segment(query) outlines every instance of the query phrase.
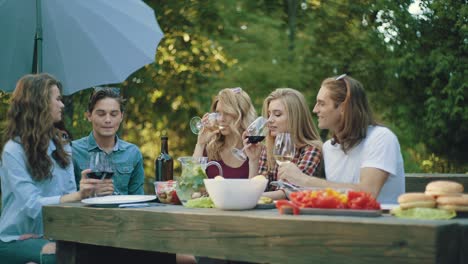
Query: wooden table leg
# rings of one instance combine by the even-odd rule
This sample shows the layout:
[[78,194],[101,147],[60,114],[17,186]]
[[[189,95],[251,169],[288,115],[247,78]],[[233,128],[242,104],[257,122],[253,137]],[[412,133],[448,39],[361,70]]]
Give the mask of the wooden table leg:
[[466,225],[465,224],[462,228],[461,235],[460,247],[459,252],[460,252],[459,261],[460,259],[459,263],[462,264],[468,263],[468,226]]
[[76,249],[77,243],[73,243],[64,241],[57,241],[56,244],[56,251],[57,263],[65,263],[76,264]]

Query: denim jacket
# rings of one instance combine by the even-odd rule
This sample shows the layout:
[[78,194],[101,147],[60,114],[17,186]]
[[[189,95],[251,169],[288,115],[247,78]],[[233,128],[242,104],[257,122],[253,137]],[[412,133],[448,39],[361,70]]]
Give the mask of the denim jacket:
[[[144,194],[143,183],[144,185],[144,174],[142,154],[137,146],[122,140],[116,135],[116,143],[111,153],[109,153],[114,169],[114,175],[113,177],[115,189],[121,194]],[[74,170],[77,186],[79,186],[79,182],[81,178],[81,171],[89,168],[89,153],[92,152],[103,151],[97,144],[92,131],[89,136],[73,141],[72,143]]]

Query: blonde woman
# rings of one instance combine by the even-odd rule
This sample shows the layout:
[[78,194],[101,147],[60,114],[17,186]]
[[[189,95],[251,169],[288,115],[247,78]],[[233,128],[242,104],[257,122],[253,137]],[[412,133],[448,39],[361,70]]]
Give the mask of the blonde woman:
[[[279,88],[274,91],[264,100],[263,107],[263,116],[268,118],[268,127],[269,131],[265,141],[265,146],[258,144],[249,144],[245,141],[246,148],[245,152],[249,158],[249,177],[253,177],[257,174],[261,174],[267,176],[270,182],[278,180],[278,174],[282,173],[283,166],[288,165],[286,162],[278,166],[273,156],[273,149],[276,136],[280,133],[290,133],[295,146],[295,155],[292,161],[289,165],[297,167],[300,171],[309,176],[318,176],[321,164],[321,148],[322,144],[316,127],[312,120],[312,116],[308,106],[304,97],[299,91],[289,88]],[[281,199],[285,197],[283,191],[274,191],[263,194],[274,199]]]
[[[248,94],[240,88],[226,88],[221,90],[215,98],[211,106],[211,112],[218,113],[217,122],[218,127],[206,127],[199,133],[197,143],[193,155],[195,157],[207,156],[209,160],[213,160],[219,162],[223,170],[223,176],[226,178],[248,178],[249,174],[249,160],[241,161],[232,154],[232,148],[243,148],[243,142],[242,135],[250,123],[254,121],[256,117],[256,112]],[[219,175],[218,169],[214,166],[207,167],[207,174],[210,179]],[[201,122],[206,122],[209,114],[205,114]]]

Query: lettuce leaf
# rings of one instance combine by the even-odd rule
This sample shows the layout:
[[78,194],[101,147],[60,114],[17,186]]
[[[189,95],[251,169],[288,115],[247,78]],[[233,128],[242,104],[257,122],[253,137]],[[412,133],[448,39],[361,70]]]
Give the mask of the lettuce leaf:
[[443,220],[450,219],[456,216],[456,212],[452,210],[448,210],[433,208],[413,208],[404,210],[399,207],[396,207],[391,210],[391,214],[399,218],[418,219],[439,220]]
[[188,200],[185,205],[186,207],[191,208],[214,208],[215,206],[210,197],[199,197],[201,198],[192,199]]

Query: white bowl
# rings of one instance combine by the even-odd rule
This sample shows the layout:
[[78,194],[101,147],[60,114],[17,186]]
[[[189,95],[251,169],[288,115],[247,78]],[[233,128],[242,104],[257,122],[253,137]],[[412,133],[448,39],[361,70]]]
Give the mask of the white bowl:
[[217,208],[225,210],[245,210],[254,208],[263,192],[264,192],[268,182],[268,179],[204,179],[204,183],[208,193],[216,207]]

